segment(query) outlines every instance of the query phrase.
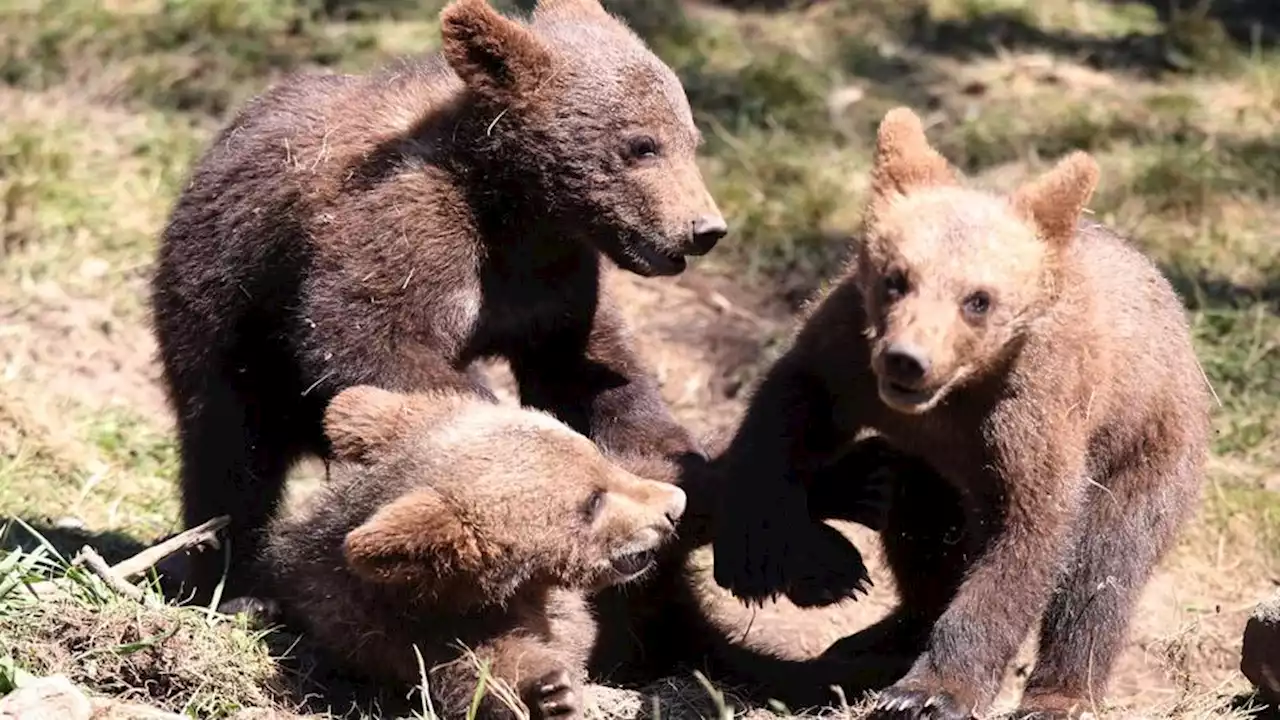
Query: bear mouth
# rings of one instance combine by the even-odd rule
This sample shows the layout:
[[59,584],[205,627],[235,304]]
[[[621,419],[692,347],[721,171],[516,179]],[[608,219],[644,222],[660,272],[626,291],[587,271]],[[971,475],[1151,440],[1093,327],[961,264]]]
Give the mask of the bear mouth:
[[637,262],[632,272],[649,277],[678,275],[687,268],[687,261],[684,255],[661,250],[651,247],[641,246],[633,249]]
[[881,401],[891,409],[908,414],[923,414],[933,409],[949,396],[950,392],[969,376],[969,368],[962,367],[951,374],[944,382],[923,388],[912,388],[882,377],[878,377],[878,393]]
[[901,412],[913,413],[923,413],[930,409],[941,400],[949,383],[945,385],[931,388],[913,388],[885,379],[881,379],[878,388],[881,400],[890,407]]
[[624,582],[636,579],[652,567],[656,558],[656,552],[652,549],[645,549],[614,556],[610,561],[610,566],[620,581]]
[[638,237],[622,238],[620,243],[607,253],[620,268],[643,277],[673,276],[682,273],[687,267],[686,256],[694,253],[672,251],[664,249],[652,241]]

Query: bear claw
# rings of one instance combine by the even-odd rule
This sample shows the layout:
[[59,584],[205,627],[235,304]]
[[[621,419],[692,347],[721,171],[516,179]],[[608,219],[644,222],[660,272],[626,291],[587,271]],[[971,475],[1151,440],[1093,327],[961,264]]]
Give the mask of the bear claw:
[[530,706],[532,720],[551,718],[568,718],[580,715],[580,709],[573,683],[568,672],[562,668],[544,675],[535,685],[530,702],[526,702]]
[[870,720],[970,720],[973,716],[972,712],[963,709],[950,694],[943,692],[932,693],[927,691],[906,689],[896,689],[891,687],[881,692],[880,697],[869,716]]

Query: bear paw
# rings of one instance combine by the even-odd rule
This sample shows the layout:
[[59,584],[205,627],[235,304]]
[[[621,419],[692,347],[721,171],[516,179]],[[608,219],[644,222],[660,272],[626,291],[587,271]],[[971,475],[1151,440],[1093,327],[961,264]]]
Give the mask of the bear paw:
[[784,594],[797,606],[803,608],[826,606],[867,593],[873,584],[860,551],[840,531],[821,523],[809,525],[812,530],[798,540],[787,573],[789,577]]
[[1091,710],[1092,704],[1087,698],[1066,694],[1038,692],[1034,689],[1024,696],[1019,707],[1005,716],[1010,720],[1082,720],[1096,716]]
[[868,482],[860,485],[840,498],[842,505],[822,505],[818,493],[811,493],[811,506],[817,509],[813,519],[817,521],[829,519],[842,520],[859,524],[875,532],[883,532],[886,526],[892,501],[893,487],[886,482]]
[[872,584],[860,551],[835,529],[802,516],[792,523],[780,518],[774,529],[756,528],[749,530],[735,542],[718,541],[713,550],[714,580],[747,605],[761,605],[783,593],[798,607],[807,608],[829,605],[867,592]]
[[856,442],[851,450],[833,463],[821,469],[812,476],[806,485],[808,507],[813,520],[842,520],[857,523],[877,532],[884,531],[898,482],[918,471],[920,462],[904,455],[880,438],[872,437]]
[[969,720],[975,716],[971,710],[964,709],[951,694],[940,690],[934,691],[911,688],[901,688],[894,686],[882,691],[870,715],[868,720],[914,720],[918,719],[941,720]]
[[526,704],[530,709],[531,720],[545,720],[551,718],[563,719],[581,717],[581,710],[577,691],[568,671],[563,668],[548,673],[534,683],[527,693]]
[[251,622],[261,625],[275,624],[281,618],[281,609],[279,603],[273,599],[250,596],[240,596],[226,600],[218,605],[218,612],[225,615],[245,615]]

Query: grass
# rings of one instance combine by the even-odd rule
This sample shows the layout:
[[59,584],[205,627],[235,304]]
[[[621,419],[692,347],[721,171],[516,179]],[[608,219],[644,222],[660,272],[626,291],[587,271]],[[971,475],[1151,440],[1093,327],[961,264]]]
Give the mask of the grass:
[[[1166,584],[1196,596],[1157,606],[1161,628],[1190,627],[1168,643],[1144,628],[1134,642],[1148,652],[1174,647],[1169,695],[1122,690],[1120,699],[1151,715],[1231,717],[1232,648],[1239,649],[1235,610],[1261,597],[1280,574],[1280,212],[1280,55],[1274,45],[1279,20],[1262,16],[1253,26],[1227,3],[1187,3],[1171,14],[1163,2],[1094,0],[833,0],[799,3],[610,0],[681,75],[706,138],[703,169],[734,233],[694,269],[732,282],[764,305],[792,303],[820,284],[844,256],[859,217],[875,123],[888,107],[909,103],[927,119],[931,139],[972,178],[995,187],[1011,187],[1072,148],[1090,149],[1104,170],[1093,212],[1130,236],[1166,269],[1185,299],[1205,374],[1219,398],[1212,479],[1203,512],[1167,565]],[[395,55],[437,47],[440,1],[374,0],[10,0],[0,4],[0,342],[0,515],[24,519],[64,555],[89,541],[114,560],[175,529],[176,449],[154,366],[143,293],[156,235],[195,155],[234,108],[286,72],[305,68],[366,69]],[[184,611],[143,609],[85,586],[63,605],[36,601],[16,587],[0,598],[0,692],[26,673],[65,672],[95,692],[127,694],[125,685],[159,705],[202,717],[224,717],[245,706],[273,707],[270,646],[249,629]],[[0,558],[7,576],[67,572],[34,536],[11,529]],[[231,661],[237,678],[203,685],[184,673],[218,673],[202,664],[205,652]],[[697,684],[676,694],[703,697]],[[165,679],[148,685],[138,672]]]
[[[0,560],[0,695],[23,688],[39,677],[61,675],[100,699],[145,700],[150,707],[200,718],[233,718],[243,711],[269,710],[278,718],[303,718],[308,694],[326,690],[303,664],[284,669],[279,658],[295,654],[298,638],[253,627],[244,616],[225,616],[205,608],[168,606],[155,581],[141,584],[139,600],[123,596],[77,560],[71,560],[38,530],[18,519],[0,527],[0,542],[15,548]],[[480,679],[467,719],[473,720],[482,694],[491,693],[521,718],[529,717],[508,683],[489,674],[487,663],[464,647],[462,658],[475,664]],[[362,708],[358,700],[343,716],[383,717],[377,697],[369,697]],[[419,691],[420,709],[411,709],[403,718],[436,719],[428,693]],[[426,687],[425,667],[421,689]]]
[[[2,535],[25,534],[25,541],[35,541],[31,549],[8,552],[0,566],[0,683],[16,690],[37,676],[62,675],[97,695],[134,700],[145,699],[151,706],[198,717],[225,718],[244,708],[276,706],[284,688],[281,673],[261,640],[261,632],[250,629],[241,618],[212,615],[197,608],[150,607],[117,595],[98,577],[73,564],[29,525],[6,523]],[[60,588],[36,590],[36,581],[51,577],[60,578]],[[150,586],[144,591],[158,599],[158,591]]]

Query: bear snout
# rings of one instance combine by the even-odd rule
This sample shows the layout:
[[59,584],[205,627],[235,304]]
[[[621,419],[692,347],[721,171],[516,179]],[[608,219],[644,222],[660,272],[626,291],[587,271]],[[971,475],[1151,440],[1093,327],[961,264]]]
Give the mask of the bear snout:
[[918,389],[930,373],[932,363],[924,349],[911,343],[894,342],[885,349],[882,362],[885,379],[909,389]]
[[715,214],[713,215],[704,215],[692,221],[691,234],[691,246],[687,254],[698,256],[708,254],[728,232],[727,222],[721,215]]
[[687,505],[687,496],[685,492],[677,486],[664,483],[663,484],[668,496],[663,512],[665,517],[673,528],[677,525],[684,513]]
[[882,401],[895,410],[912,414],[926,412],[935,406],[947,396],[951,388],[966,376],[962,369],[953,367],[949,355],[933,356],[920,345],[909,341],[898,339],[886,340],[885,344],[873,354],[872,367],[878,381],[878,393]]

